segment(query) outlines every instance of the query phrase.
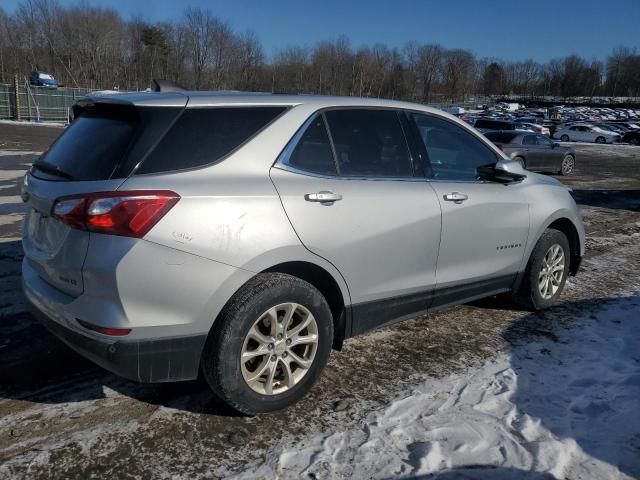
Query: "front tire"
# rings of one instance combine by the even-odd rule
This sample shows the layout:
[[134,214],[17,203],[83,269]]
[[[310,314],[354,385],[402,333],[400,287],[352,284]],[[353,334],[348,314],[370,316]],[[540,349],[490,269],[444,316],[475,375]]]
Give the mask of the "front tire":
[[568,142],[570,141],[570,137],[568,135],[564,134],[560,137],[560,140],[564,142]]
[[601,136],[599,136],[595,139],[595,143],[602,144],[603,144],[607,143],[605,137]]
[[536,244],[528,262],[521,285],[515,297],[517,302],[522,306],[530,310],[536,311],[548,308],[556,304],[564,288],[569,271],[570,263],[570,248],[568,240],[564,233],[554,229],[547,229],[542,235]]
[[302,398],[318,379],[329,358],[333,337],[333,323],[331,311],[324,297],[314,286],[294,276],[278,273],[265,273],[257,275],[235,294],[215,321],[204,348],[201,364],[203,375],[217,397],[241,413],[251,415],[274,412],[288,407]]

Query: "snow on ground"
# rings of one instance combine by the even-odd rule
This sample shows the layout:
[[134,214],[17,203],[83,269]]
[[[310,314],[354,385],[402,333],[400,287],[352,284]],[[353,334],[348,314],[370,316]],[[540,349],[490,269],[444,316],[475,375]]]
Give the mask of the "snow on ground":
[[[413,477],[434,474],[434,478],[528,478],[567,478],[620,479],[640,476],[640,310],[640,294],[605,302],[598,311],[577,316],[572,327],[549,334],[549,338],[513,346],[511,354],[501,354],[493,361],[441,379],[430,379],[391,402],[386,408],[372,413],[361,426],[343,431],[319,433],[292,445],[276,445],[265,457],[270,460],[256,468],[240,473],[237,478],[374,478]],[[540,476],[528,477],[537,471]]]
[[0,124],[4,124],[18,126],[37,126],[60,127],[65,127],[67,123],[61,122],[57,122],[51,121],[41,122],[23,121],[9,120],[3,119],[5,120],[0,120]]

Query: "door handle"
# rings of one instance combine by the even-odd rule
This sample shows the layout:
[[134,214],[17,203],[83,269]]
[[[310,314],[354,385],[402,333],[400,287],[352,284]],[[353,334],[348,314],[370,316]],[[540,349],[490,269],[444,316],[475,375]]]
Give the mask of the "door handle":
[[464,201],[468,199],[468,195],[458,192],[453,192],[449,194],[445,194],[443,197],[445,201],[452,201],[457,204],[461,204]]
[[304,197],[306,201],[313,202],[318,202],[323,204],[330,205],[337,201],[342,200],[342,195],[334,193],[330,191],[321,191],[319,192],[306,194]]

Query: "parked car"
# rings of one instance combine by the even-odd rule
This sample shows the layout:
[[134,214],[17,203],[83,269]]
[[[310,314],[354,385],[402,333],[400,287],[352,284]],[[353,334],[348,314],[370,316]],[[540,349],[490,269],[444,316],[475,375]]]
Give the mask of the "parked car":
[[630,130],[624,134],[622,138],[622,142],[629,143],[633,145],[640,145],[640,130]]
[[51,88],[58,88],[59,82],[50,74],[42,72],[33,71],[30,76],[30,84],[36,86],[41,86]]
[[284,409],[302,397],[318,379],[333,347],[339,348],[345,339],[387,324],[484,297],[509,292],[525,307],[536,311],[556,304],[569,275],[576,275],[584,252],[584,229],[577,207],[567,189],[553,178],[524,170],[474,129],[446,113],[420,105],[373,99],[261,94],[226,94],[186,91],[89,96],[75,105],[75,120],[45,154],[34,162],[23,183],[22,197],[25,202],[23,284],[26,298],[46,326],[72,348],[116,374],[145,383],[196,379],[200,371],[218,397],[243,413],[254,414]]
[[629,130],[621,126],[616,124],[602,123],[599,123],[595,124],[596,127],[606,131],[618,134],[622,136]]
[[550,129],[542,125],[535,123],[518,122],[521,127],[521,129],[525,129],[538,133],[542,135],[550,136]]
[[484,132],[494,130],[515,130],[534,131],[530,128],[522,125],[513,121],[492,119],[486,118],[480,118],[475,122],[474,127],[481,132]]
[[495,131],[485,133],[485,137],[490,140],[511,159],[519,162],[523,168],[532,171],[541,171],[557,173],[568,175],[574,171],[576,154],[573,148],[563,147],[554,142],[544,135],[511,131]]
[[554,138],[565,142],[572,141],[592,142],[601,143],[612,143],[619,142],[623,138],[619,134],[603,130],[590,124],[574,124],[569,126],[563,126],[556,129],[553,135]]
[[634,123],[620,122],[615,123],[627,129],[632,130],[640,130],[640,126],[638,124]]
[[520,117],[513,120],[517,123],[532,124],[537,124],[542,125],[542,124],[544,120],[542,117],[528,116],[530,117]]

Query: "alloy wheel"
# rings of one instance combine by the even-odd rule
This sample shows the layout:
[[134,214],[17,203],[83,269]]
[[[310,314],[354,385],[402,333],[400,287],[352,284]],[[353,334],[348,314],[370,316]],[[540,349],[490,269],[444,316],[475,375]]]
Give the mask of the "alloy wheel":
[[538,285],[539,291],[543,299],[547,300],[552,298],[556,294],[560,287],[563,278],[565,266],[565,256],[563,248],[558,244],[553,244],[547,251],[543,259],[542,266],[538,279]]
[[306,374],[313,363],[318,345],[318,326],[313,314],[305,307],[296,303],[283,303],[270,308],[257,319],[245,337],[241,354],[241,367],[243,378],[251,389],[263,395],[277,395],[294,387]]
[[562,175],[566,175],[570,174],[573,170],[574,166],[574,159],[572,156],[568,155],[564,157],[562,164]]

